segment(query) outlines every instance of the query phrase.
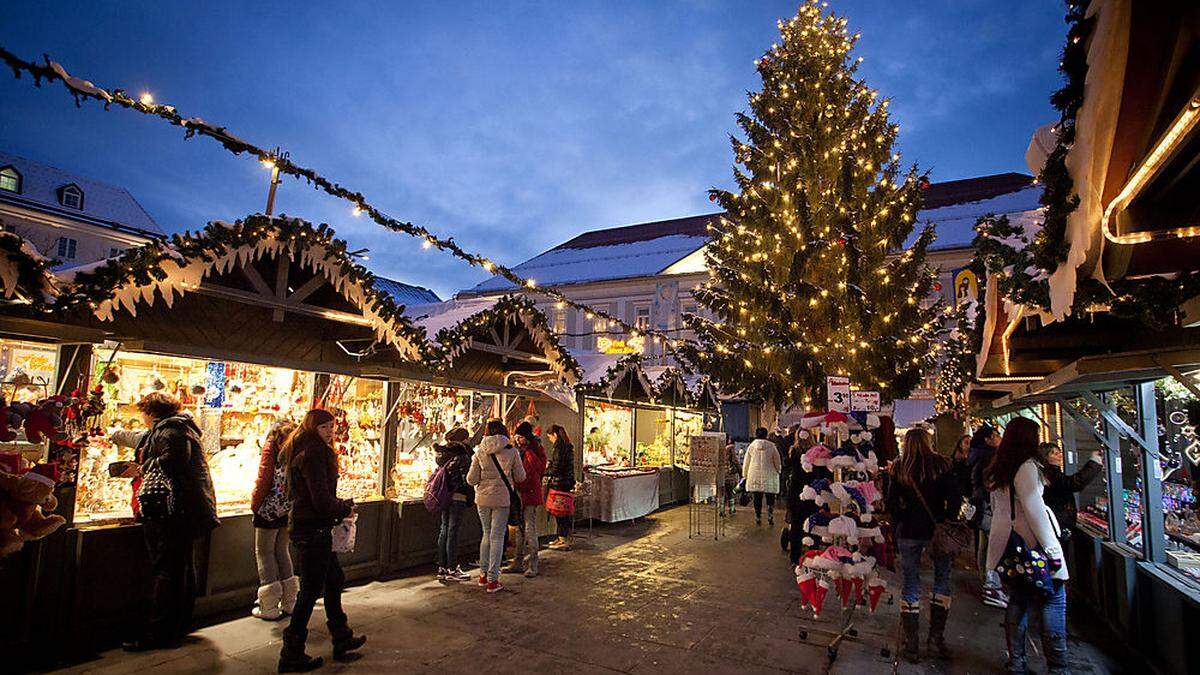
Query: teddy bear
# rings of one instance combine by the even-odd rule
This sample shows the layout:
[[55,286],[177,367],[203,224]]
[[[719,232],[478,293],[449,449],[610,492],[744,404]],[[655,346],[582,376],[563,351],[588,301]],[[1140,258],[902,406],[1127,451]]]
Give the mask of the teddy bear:
[[52,533],[66,522],[61,515],[47,513],[57,507],[57,501],[53,493],[55,481],[46,474],[49,467],[37,467],[21,475],[0,472],[0,557],[19,551],[26,541],[40,539]]

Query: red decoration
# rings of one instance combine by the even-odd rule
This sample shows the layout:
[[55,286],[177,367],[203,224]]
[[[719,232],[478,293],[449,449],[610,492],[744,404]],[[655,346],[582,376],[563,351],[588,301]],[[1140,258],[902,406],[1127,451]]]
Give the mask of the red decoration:
[[931,186],[930,181],[926,178],[921,178],[919,184],[920,190],[928,190]]
[[713,193],[710,192],[709,196],[709,200],[713,202],[717,201],[717,194]]
[[844,237],[839,237],[838,241],[837,239],[839,245],[844,246],[847,244],[847,239]]
[[939,282],[935,282],[933,287],[934,291],[939,292],[941,292],[943,287],[940,281]]

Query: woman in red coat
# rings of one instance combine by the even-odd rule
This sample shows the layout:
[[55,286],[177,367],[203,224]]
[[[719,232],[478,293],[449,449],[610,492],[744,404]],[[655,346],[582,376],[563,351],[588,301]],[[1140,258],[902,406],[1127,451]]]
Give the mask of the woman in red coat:
[[518,483],[515,487],[519,494],[523,510],[523,522],[514,541],[514,561],[509,569],[513,572],[524,571],[526,578],[532,578],[538,575],[538,555],[539,541],[536,521],[537,509],[543,502],[542,480],[547,466],[547,455],[530,422],[523,422],[515,429],[514,440],[517,448],[521,454],[526,476],[525,480]]

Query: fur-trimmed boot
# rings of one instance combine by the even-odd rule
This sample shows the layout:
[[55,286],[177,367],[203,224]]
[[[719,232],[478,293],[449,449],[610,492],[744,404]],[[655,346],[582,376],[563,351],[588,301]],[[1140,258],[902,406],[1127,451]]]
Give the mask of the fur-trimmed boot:
[[289,626],[283,633],[283,645],[278,664],[278,673],[308,672],[321,667],[325,661],[320,657],[312,657],[306,654],[304,649],[307,636],[307,629],[292,630]]
[[932,598],[930,624],[927,645],[929,652],[942,659],[950,659],[952,654],[945,642],[944,634],[951,602],[951,596],[935,594]]
[[911,663],[918,663],[920,659],[919,626],[920,602],[912,603],[902,602],[900,615],[902,639],[901,655]]
[[281,581],[282,595],[279,603],[282,613],[288,615],[292,614],[296,603],[299,589],[299,578],[294,575],[282,580]]
[[276,621],[283,618],[283,612],[280,607],[280,602],[283,592],[282,584],[278,581],[259,586],[257,593],[257,601],[255,606],[252,610],[252,615],[257,618],[268,621]]

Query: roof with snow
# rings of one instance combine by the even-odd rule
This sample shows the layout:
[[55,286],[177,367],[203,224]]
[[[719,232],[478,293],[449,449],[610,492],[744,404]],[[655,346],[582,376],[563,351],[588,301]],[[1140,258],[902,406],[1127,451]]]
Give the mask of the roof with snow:
[[375,288],[388,294],[398,304],[409,306],[414,305],[423,305],[442,302],[440,297],[427,288],[408,284],[376,275],[374,284]]
[[[0,169],[11,167],[20,174],[20,193],[15,193],[0,189],[0,201],[86,222],[116,230],[147,236],[163,236],[164,232],[155,221],[126,189],[71,173],[8,153],[0,152]],[[83,193],[82,210],[66,207],[60,201],[60,189],[75,184]]]
[[[724,214],[715,213],[586,232],[514,267],[513,271],[544,286],[557,286],[658,275],[675,263],[702,248],[709,241],[707,224]],[[919,223],[936,222],[938,235],[933,249],[969,247],[975,233],[973,227],[979,217],[988,214],[1021,214],[1037,210],[1041,189],[1028,174],[1004,173],[967,179],[932,183],[924,195],[924,209],[916,214]],[[497,275],[475,286],[468,293],[490,293],[515,289],[515,284]],[[918,232],[914,232],[906,246],[912,243]]]

